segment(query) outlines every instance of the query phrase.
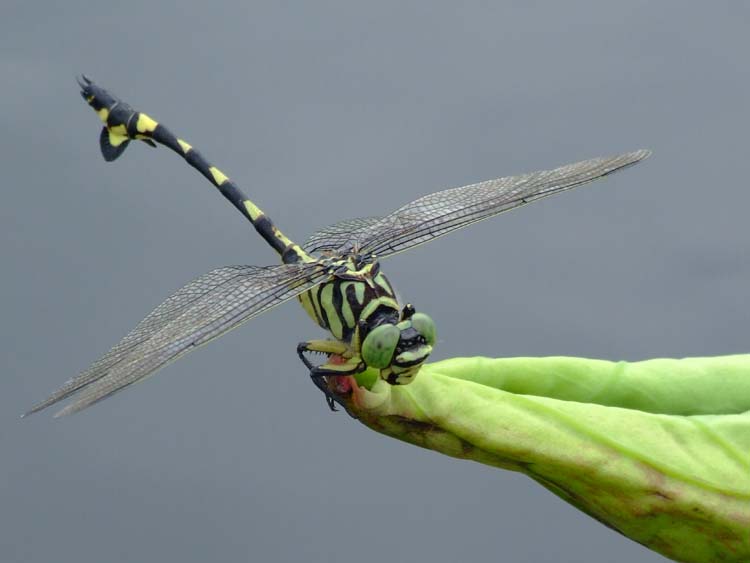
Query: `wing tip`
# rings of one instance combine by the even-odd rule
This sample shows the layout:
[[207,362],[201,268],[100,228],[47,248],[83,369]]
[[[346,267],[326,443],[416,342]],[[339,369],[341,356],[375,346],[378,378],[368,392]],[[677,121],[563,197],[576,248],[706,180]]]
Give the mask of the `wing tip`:
[[614,173],[630,167],[650,157],[653,152],[649,149],[643,148],[637,150],[625,153],[606,159],[600,159],[598,160],[610,161],[612,168],[604,173],[603,176],[607,176]]
[[637,150],[630,153],[634,160],[634,162],[638,162],[645,159],[649,158],[652,154],[652,150],[647,148],[643,148]]
[[[24,413],[20,415],[19,419],[25,419],[41,410],[45,407],[38,409],[33,409]],[[56,419],[69,414],[73,411],[67,411],[67,407],[59,411],[51,417]]]
[[50,406],[46,400],[33,406],[28,410],[19,416],[22,420]]
[[[25,419],[34,414],[46,409],[65,398],[50,399],[34,406],[27,411],[20,415],[20,419]],[[77,412],[87,405],[81,406],[79,401],[75,401],[55,413],[52,417],[56,419]]]
[[61,402],[68,398],[87,385],[85,382],[82,385],[79,378],[72,378],[67,380],[64,384],[45,399],[35,404],[20,416],[22,418],[26,418],[32,415],[48,408],[53,405]]
[[32,415],[37,413],[48,408],[57,401],[45,401],[34,406],[19,416],[22,419],[26,419]]

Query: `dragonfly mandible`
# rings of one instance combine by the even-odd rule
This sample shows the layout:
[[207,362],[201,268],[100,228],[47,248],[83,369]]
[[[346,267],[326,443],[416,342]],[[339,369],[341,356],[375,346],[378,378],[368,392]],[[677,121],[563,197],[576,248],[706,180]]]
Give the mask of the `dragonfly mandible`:
[[[230,266],[210,271],[184,286],[164,301],[108,352],[85,371],[70,380],[48,398],[32,407],[25,415],[32,414],[73,396],[73,401],[54,416],[77,412],[147,377],[174,360],[260,314],[295,297],[318,325],[330,332],[332,339],[301,342],[297,350],[313,381],[323,392],[332,411],[335,398],[328,385],[330,377],[354,375],[373,367],[389,385],[409,384],[432,352],[437,333],[432,319],[409,304],[401,306],[391,283],[380,270],[379,260],[435,239],[463,227],[548,196],[568,190],[619,171],[648,157],[649,150],[639,150],[611,157],[591,159],[549,170],[502,178],[432,193],[405,205],[387,215],[346,220],[316,232],[301,246],[287,237],[259,207],[245,195],[229,177],[205,159],[197,149],[144,112],[138,112],[84,75],[79,80],[82,95],[104,124],[100,136],[100,149],[106,161],[116,160],[132,140],[140,140],[152,146],[160,144],[170,148],[211,182],[252,224],[264,240],[280,255],[281,264],[269,266]],[[311,352],[323,353],[329,360],[315,366],[305,355]]]

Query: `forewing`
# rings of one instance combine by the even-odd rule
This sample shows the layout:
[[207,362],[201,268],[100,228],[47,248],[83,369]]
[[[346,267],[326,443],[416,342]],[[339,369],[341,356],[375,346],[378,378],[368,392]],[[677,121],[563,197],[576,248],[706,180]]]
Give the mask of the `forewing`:
[[322,249],[344,252],[356,247],[362,254],[373,253],[381,257],[388,256],[435,239],[457,229],[542,198],[579,186],[621,170],[642,160],[651,155],[649,150],[640,150],[616,156],[592,159],[549,170],[491,180],[467,186],[440,191],[420,198],[381,218],[357,219],[336,224],[320,231],[307,240],[311,250]]
[[317,264],[287,264],[267,267],[247,266],[231,266],[214,270],[197,278],[176,292],[154,310],[114,347],[87,370],[69,381],[46,400],[34,406],[26,415],[34,413],[77,393],[76,399],[55,416],[69,414],[83,409],[148,376],[171,361],[261,313],[321,283],[328,275],[323,267]]

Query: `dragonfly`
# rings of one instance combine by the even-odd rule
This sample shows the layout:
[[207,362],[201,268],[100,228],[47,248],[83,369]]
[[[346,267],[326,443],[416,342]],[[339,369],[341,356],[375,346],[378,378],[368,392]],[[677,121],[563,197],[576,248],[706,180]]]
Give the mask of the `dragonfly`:
[[[139,140],[154,147],[160,144],[172,150],[199,172],[248,219],[262,238],[280,255],[281,264],[268,266],[241,265],[218,268],[195,279],[167,298],[104,356],[23,415],[32,414],[72,397],[72,401],[54,416],[76,413],[146,378],[169,363],[247,321],[295,297],[309,316],[333,338],[302,341],[296,351],[333,411],[337,399],[329,384],[342,376],[352,376],[371,368],[389,385],[409,385],[432,352],[437,335],[434,320],[410,304],[400,305],[393,286],[380,268],[380,260],[438,238],[466,226],[532,202],[580,186],[636,164],[649,156],[650,150],[638,150],[610,157],[590,159],[548,170],[490,180],[428,194],[384,216],[364,217],[342,221],[317,231],[301,246],[290,239],[225,173],[205,159],[198,150],[146,113],[137,111],[83,74],[78,80],[82,96],[104,124],[98,141],[105,161],[115,161],[132,141]],[[309,357],[321,353],[325,361],[316,365]]]

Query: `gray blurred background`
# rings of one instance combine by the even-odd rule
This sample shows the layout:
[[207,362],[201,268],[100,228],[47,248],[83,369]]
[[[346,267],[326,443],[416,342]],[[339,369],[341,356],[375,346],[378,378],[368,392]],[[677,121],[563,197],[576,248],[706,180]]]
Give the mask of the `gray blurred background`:
[[619,562],[664,560],[580,513],[523,476],[452,459],[377,435],[343,414],[331,415],[293,352],[297,341],[323,335],[294,303],[282,306],[167,368],[153,379],[77,416],[53,421],[47,413],[20,422],[17,415],[96,359],[167,295],[198,274],[226,264],[271,264],[277,259],[239,214],[191,169],[167,150],[134,146],[114,165],[103,162],[96,144],[100,123],[79,97],[73,76],[84,71],[136,107],[165,122],[228,172],[289,234],[300,239],[319,226],[352,216],[384,213],[433,190],[644,147],[655,150],[649,161],[600,183],[514,211],[389,260],[385,269],[404,296],[436,319],[441,340],[435,359],[464,355],[569,355],[629,360],[748,352],[746,294],[750,285],[747,172],[749,7],[741,2],[465,2],[105,2],[27,3],[5,0],[0,21],[2,203],[0,207],[2,392],[0,396],[0,562],[55,562],[418,561]]

